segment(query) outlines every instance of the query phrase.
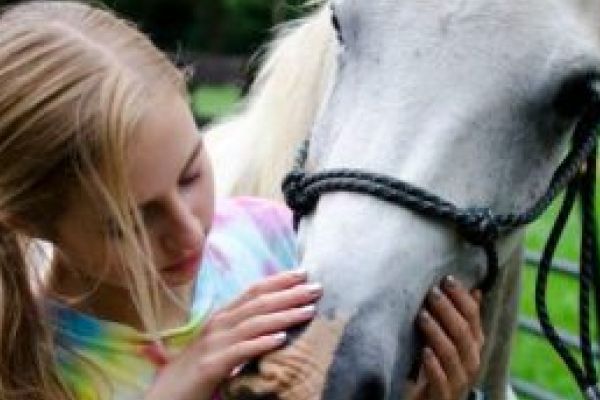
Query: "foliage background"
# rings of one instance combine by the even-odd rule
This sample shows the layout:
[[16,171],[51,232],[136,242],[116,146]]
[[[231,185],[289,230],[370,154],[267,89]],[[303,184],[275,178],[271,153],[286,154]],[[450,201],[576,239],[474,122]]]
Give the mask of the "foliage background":
[[[87,0],[94,3],[104,3],[112,9],[134,21],[164,50],[175,51],[181,49],[188,51],[243,55],[249,54],[259,47],[268,38],[271,26],[301,13],[303,0],[102,0]],[[0,5],[16,3],[17,1],[0,0]]]

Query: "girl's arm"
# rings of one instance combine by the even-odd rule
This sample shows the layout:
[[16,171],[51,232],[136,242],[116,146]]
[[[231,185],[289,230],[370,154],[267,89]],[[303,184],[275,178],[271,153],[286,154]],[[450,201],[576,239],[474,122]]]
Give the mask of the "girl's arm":
[[408,398],[412,400],[457,400],[464,399],[475,384],[479,374],[480,366],[480,356],[484,341],[480,315],[481,292],[477,290],[469,293],[455,278],[449,277],[443,280],[442,289],[434,288],[427,297],[426,305],[419,315],[417,323],[424,335],[425,345],[421,359],[422,363],[417,382],[410,387]]

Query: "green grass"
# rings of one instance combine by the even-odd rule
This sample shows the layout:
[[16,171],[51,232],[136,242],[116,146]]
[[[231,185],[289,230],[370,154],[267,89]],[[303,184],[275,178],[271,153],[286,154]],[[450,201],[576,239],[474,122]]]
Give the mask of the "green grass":
[[195,114],[201,117],[211,118],[228,114],[235,109],[235,101],[240,98],[241,91],[239,88],[233,85],[223,85],[221,86],[207,86],[199,88],[192,93],[191,97],[193,110],[194,110]]
[[[516,336],[512,355],[511,368],[511,374],[535,383],[568,399],[577,399],[581,398],[576,384],[569,374],[567,369],[546,340],[538,339],[524,333],[519,332]],[[550,279],[548,291],[549,312],[553,322],[562,329],[574,334],[578,334],[578,285],[576,281],[559,276],[555,276]],[[580,230],[579,211],[575,210],[571,216],[555,256],[577,262],[578,258],[580,241]],[[527,231],[526,242],[527,249],[541,251],[559,208],[560,203],[556,201],[540,220],[530,226]],[[535,270],[528,268],[523,268],[523,286],[520,307],[520,314],[536,318],[534,299],[535,281],[536,275]],[[595,209],[600,210],[598,200]]]
[[[580,399],[577,386],[565,367],[546,340],[522,333],[518,333],[515,338],[511,363],[511,374],[535,383],[568,399]],[[574,333],[578,332],[578,286],[575,281],[555,276],[550,281],[548,292],[550,314],[554,322],[561,328]],[[192,96],[194,109],[197,114],[204,117],[221,116],[233,110],[233,104],[240,94],[240,90],[232,86],[206,87],[194,92]],[[552,225],[560,203],[556,202],[539,220],[528,228],[526,238],[526,245],[529,250],[541,251]],[[577,215],[571,216],[562,240],[555,256],[576,261],[578,256],[580,223]],[[523,287],[520,305],[520,313],[536,319],[534,300],[535,270],[523,267]],[[600,209],[598,202],[596,209]]]

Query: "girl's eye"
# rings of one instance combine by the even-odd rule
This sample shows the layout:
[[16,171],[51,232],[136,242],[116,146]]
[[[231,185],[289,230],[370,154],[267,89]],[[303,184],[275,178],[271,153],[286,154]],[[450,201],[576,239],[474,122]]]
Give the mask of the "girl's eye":
[[193,184],[198,180],[199,180],[201,176],[201,172],[196,172],[191,174],[180,179],[179,184],[181,186],[185,186],[183,187],[189,186]]

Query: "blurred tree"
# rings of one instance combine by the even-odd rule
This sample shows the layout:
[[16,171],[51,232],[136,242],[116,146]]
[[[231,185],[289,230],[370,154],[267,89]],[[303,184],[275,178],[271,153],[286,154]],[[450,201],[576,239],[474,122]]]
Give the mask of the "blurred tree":
[[[86,0],[93,2],[103,2],[119,13],[136,22],[141,29],[150,35],[161,48],[172,51],[183,49],[187,50],[228,54],[250,54],[268,39],[272,26],[285,20],[299,16],[302,12],[302,5],[306,0],[102,0]],[[0,0],[0,6],[19,2],[14,0]]]
[[301,5],[305,0],[172,0],[168,2],[164,0],[105,0],[108,5],[138,22],[143,30],[150,34],[159,46],[172,50],[181,48],[218,53],[237,54],[250,54],[269,38],[271,26],[301,14]]
[[284,0],[275,0],[273,1],[272,12],[272,21],[274,24],[278,24],[284,21],[286,16],[286,1]]
[[[195,0],[172,0],[168,1],[160,0],[105,0],[104,3],[121,14],[135,21],[142,30],[149,34],[152,38],[160,47],[172,49],[177,48],[178,43],[186,41],[187,31],[196,24],[194,11],[197,3]],[[215,12],[214,7],[207,7],[205,10],[207,14]],[[214,1],[212,4],[218,5],[220,1]]]

